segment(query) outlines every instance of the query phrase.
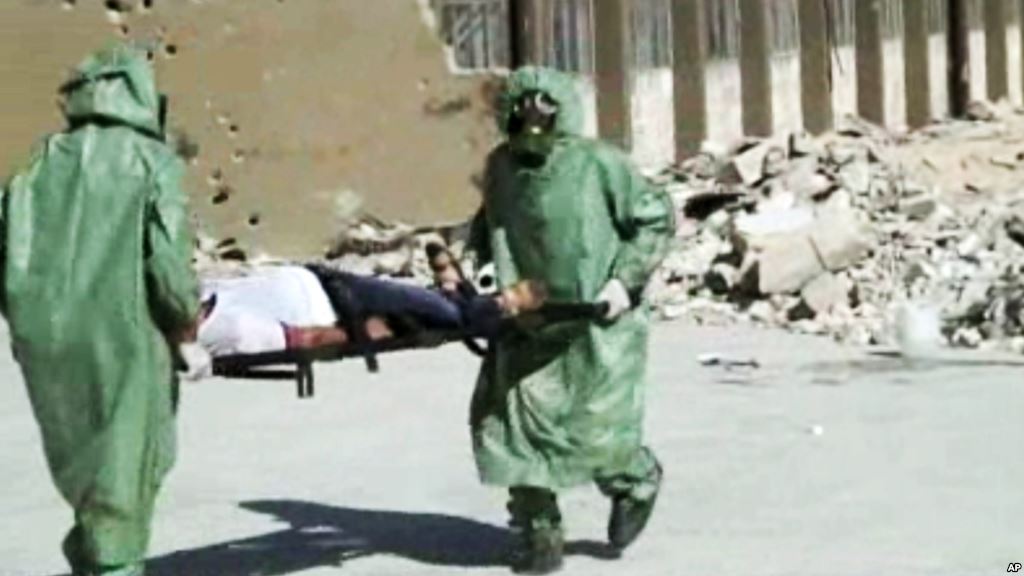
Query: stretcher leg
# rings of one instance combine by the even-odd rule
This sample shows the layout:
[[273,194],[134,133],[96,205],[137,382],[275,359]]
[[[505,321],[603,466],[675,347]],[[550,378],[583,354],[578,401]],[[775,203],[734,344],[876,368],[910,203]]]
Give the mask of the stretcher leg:
[[297,388],[297,394],[300,399],[305,399],[313,397],[315,390],[314,375],[311,361],[302,361],[297,364],[295,373]]

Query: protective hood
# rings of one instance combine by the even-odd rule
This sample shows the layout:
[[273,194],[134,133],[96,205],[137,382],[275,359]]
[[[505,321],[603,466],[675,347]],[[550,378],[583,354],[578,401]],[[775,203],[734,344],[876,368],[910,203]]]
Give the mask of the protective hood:
[[129,126],[159,138],[163,132],[160,123],[160,98],[156,88],[154,72],[145,52],[122,44],[101,50],[88,58],[72,71],[71,79],[60,88],[65,98],[64,113],[71,125],[95,122],[107,122]]
[[575,83],[570,75],[552,69],[528,66],[519,69],[512,73],[508,79],[505,89],[500,95],[497,105],[497,119],[499,130],[506,135],[514,104],[518,98],[528,91],[539,91],[545,93],[559,104],[559,109],[555,130],[557,134],[564,136],[582,136],[584,127],[583,105]]

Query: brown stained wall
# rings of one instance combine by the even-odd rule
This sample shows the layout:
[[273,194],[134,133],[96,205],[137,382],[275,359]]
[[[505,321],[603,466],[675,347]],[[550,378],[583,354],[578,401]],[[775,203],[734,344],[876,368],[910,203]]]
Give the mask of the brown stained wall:
[[[125,30],[111,20],[102,0],[77,0],[70,9],[60,0],[3,0],[0,11],[0,173],[23,162],[32,144],[47,132],[63,126],[55,106],[55,89],[69,68],[90,51],[123,34],[139,39],[162,38],[166,48],[157,59],[160,84],[171,97],[171,125],[184,130],[201,145],[187,185],[202,221],[219,237],[234,236],[254,249],[281,255],[318,254],[337,230],[336,193],[347,189],[359,193],[376,215],[418,223],[460,219],[470,214],[479,200],[471,182],[494,138],[482,78],[452,77],[435,34],[425,23],[417,0],[152,0],[152,10],[142,10],[142,0],[122,19]],[[218,192],[228,200],[214,205]],[[256,215],[257,227],[248,223]]]

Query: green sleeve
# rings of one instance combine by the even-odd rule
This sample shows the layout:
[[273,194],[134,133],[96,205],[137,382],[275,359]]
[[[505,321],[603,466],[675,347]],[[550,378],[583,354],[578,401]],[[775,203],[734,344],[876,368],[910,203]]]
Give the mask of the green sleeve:
[[490,229],[485,208],[481,207],[477,212],[471,221],[467,246],[467,250],[473,253],[475,262],[477,267],[490,263],[493,259],[490,240]]
[[676,228],[675,213],[670,197],[665,191],[653,185],[637,172],[622,153],[616,151],[606,154],[603,164],[606,190],[610,211],[621,241],[621,246],[614,259],[611,277],[620,280],[631,294],[637,295],[643,290],[653,273],[668,253]]
[[148,206],[146,222],[146,256],[145,269],[151,309],[162,329],[169,332],[181,330],[191,325],[197,317],[199,308],[198,281],[192,265],[193,243],[186,196],[181,189],[183,167],[177,160],[172,160],[159,170],[154,179],[153,195]]

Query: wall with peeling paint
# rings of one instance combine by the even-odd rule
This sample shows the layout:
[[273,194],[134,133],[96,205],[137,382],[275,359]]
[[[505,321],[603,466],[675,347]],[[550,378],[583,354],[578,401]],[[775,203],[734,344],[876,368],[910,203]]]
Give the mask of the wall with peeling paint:
[[54,92],[69,68],[90,51],[117,37],[160,42],[156,63],[161,84],[171,98],[171,125],[199,145],[187,182],[198,215],[217,237],[234,237],[252,249],[287,255],[319,254],[338,229],[336,198],[343,191],[356,191],[376,215],[419,223],[458,219],[469,216],[478,200],[472,181],[495,137],[490,121],[488,83],[481,77],[451,76],[441,44],[426,23],[417,0],[119,0],[4,0],[0,5],[0,166],[2,173],[24,161],[33,143],[45,133],[62,128]]

